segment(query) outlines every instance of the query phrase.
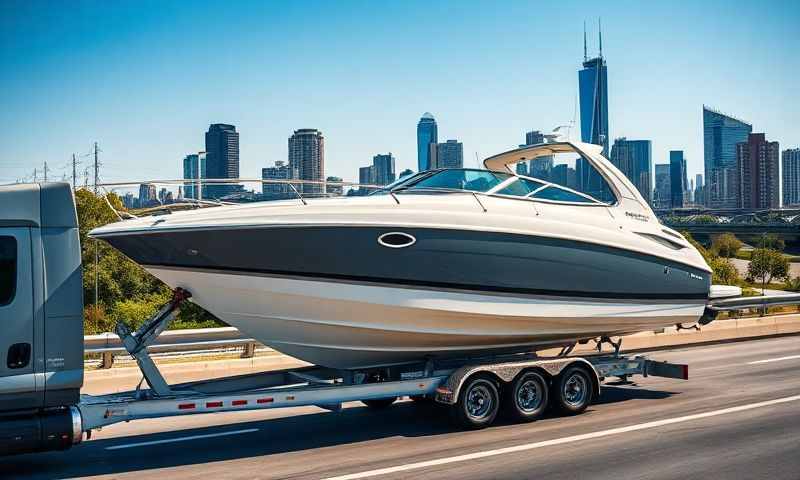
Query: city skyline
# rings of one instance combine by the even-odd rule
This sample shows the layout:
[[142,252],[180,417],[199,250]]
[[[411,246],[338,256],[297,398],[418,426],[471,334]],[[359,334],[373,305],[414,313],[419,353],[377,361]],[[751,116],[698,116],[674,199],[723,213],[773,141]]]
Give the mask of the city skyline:
[[[465,146],[465,164],[475,166],[476,153],[482,158],[517,145],[520,132],[535,129],[547,131],[575,120],[571,138],[579,138],[575,109],[578,87],[574,72],[581,67],[583,20],[587,20],[589,39],[597,37],[595,18],[603,15],[603,56],[609,59],[608,90],[612,135],[652,140],[653,163],[666,162],[669,149],[685,150],[690,174],[704,171],[700,106],[705,103],[745,118],[787,148],[798,147],[799,137],[797,94],[798,63],[784,61],[800,42],[793,34],[800,8],[794,3],[775,1],[769,9],[748,5],[722,11],[713,3],[685,5],[679,16],[668,6],[655,6],[645,14],[621,5],[599,7],[586,2],[542,8],[533,13],[524,3],[510,3],[501,10],[479,5],[453,17],[449,36],[436,44],[434,55],[422,60],[415,54],[426,41],[418,34],[436,21],[418,16],[412,6],[391,5],[362,11],[318,3],[324,22],[306,18],[301,8],[240,4],[235,16],[248,18],[235,32],[215,21],[203,38],[184,39],[161,28],[169,21],[176,32],[219,13],[202,2],[190,11],[174,4],[147,10],[122,2],[112,5],[87,4],[75,9],[53,7],[43,14],[33,5],[9,2],[3,5],[2,58],[10,73],[2,78],[4,131],[0,135],[9,148],[0,155],[0,182],[12,182],[49,162],[52,178],[60,178],[72,153],[85,154],[94,140],[101,142],[102,180],[136,180],[175,177],[174,160],[201,149],[195,133],[213,122],[233,123],[241,134],[241,177],[259,178],[260,169],[285,156],[285,137],[297,128],[310,124],[326,133],[328,172],[354,181],[358,166],[380,151],[394,151],[398,171],[416,167],[416,148],[413,127],[421,112],[429,110],[446,121],[439,138],[458,138]],[[503,30],[508,21],[523,21],[548,35],[548,43],[527,47],[538,61],[522,66],[509,46],[520,38]],[[381,35],[351,28],[370,14],[377,23],[395,21],[399,26]],[[297,49],[319,47],[317,63],[297,77]],[[273,42],[295,29],[298,42]],[[765,29],[753,30],[752,19],[757,13]],[[433,7],[434,12],[453,11],[444,3]],[[372,65],[356,75],[353,65]],[[726,42],[708,42],[706,38],[725,38]],[[390,67],[395,75],[377,75]],[[640,74],[661,71],[669,75]]]

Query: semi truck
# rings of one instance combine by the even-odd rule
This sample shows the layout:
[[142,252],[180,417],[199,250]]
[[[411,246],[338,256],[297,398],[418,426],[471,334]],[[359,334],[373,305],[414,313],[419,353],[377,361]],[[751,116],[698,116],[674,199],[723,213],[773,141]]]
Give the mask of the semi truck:
[[115,328],[129,354],[135,359],[147,384],[133,391],[104,395],[81,395],[84,375],[82,272],[79,229],[73,193],[68,183],[0,185],[0,354],[4,360],[0,365],[0,455],[67,449],[87,438],[93,430],[124,421],[182,415],[314,405],[337,412],[344,402],[359,401],[372,408],[384,408],[405,395],[419,402],[437,402],[465,428],[483,428],[491,425],[500,411],[520,421],[534,421],[550,408],[564,414],[582,413],[599,394],[604,378],[648,375],[688,380],[688,366],[655,361],[642,356],[609,355],[569,356],[570,348],[555,357],[543,358],[533,353],[437,361],[427,358],[408,364],[364,371],[346,371],[317,366],[264,372],[175,385],[167,384],[148,352],[148,346],[166,329],[183,302],[191,301],[191,292],[176,290],[171,300],[135,332],[123,322]]

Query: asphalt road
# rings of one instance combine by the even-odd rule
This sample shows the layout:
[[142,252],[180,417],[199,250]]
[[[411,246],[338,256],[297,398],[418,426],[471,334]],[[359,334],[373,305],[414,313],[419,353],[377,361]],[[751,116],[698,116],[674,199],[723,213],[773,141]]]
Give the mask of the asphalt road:
[[690,363],[690,381],[642,378],[633,386],[605,386],[598,402],[582,415],[570,418],[549,417],[529,425],[501,423],[483,431],[465,432],[453,429],[440,409],[403,402],[378,413],[354,403],[338,414],[311,407],[148,420],[110,426],[70,451],[0,458],[0,478],[155,478],[159,479],[226,478],[453,478],[464,479],[503,478],[602,479],[800,479],[800,335],[782,338],[653,352],[652,358]]

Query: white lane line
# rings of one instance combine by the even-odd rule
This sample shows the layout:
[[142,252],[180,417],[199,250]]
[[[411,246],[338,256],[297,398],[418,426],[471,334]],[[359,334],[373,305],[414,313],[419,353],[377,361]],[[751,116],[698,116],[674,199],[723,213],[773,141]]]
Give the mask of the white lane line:
[[114,450],[162,444],[209,438],[241,434],[255,432],[259,430],[258,428],[249,428],[251,429],[246,429],[208,434],[197,435],[167,439],[141,442],[111,446],[104,449],[106,450]]
[[793,356],[789,356],[767,359],[755,361],[749,362],[748,361],[747,365],[752,365],[768,363],[788,360],[799,359],[800,359],[800,355],[791,355]]
[[323,480],[354,480],[448,464],[525,451],[613,435],[654,428],[658,427],[755,409],[800,400],[800,395],[796,395],[762,402],[748,404],[719,410],[650,422],[555,439],[456,456],[367,471],[327,478]]

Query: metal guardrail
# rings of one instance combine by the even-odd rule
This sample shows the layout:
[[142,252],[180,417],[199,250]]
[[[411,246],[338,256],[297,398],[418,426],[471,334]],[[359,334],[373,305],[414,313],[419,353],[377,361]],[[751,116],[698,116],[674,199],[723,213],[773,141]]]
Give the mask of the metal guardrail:
[[[220,328],[193,329],[166,331],[157,337],[152,345],[148,346],[148,351],[153,353],[170,352],[185,352],[209,349],[217,349],[243,347],[242,358],[249,358],[254,355],[256,347],[261,344],[254,339],[246,337],[234,327],[223,327]],[[102,368],[111,368],[115,355],[128,355],[119,337],[113,333],[102,333],[104,334],[84,336],[84,354],[102,354]]]

